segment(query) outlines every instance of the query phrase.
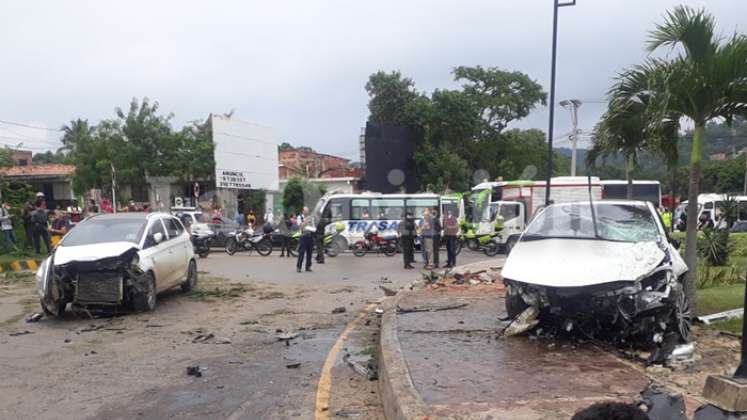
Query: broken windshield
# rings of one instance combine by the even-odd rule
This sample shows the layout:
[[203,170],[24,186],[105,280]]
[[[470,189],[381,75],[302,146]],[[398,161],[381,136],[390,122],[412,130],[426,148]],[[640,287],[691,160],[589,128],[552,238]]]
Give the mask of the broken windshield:
[[570,204],[554,205],[547,208],[536,218],[528,228],[524,236],[525,240],[551,238],[600,239],[614,241],[630,242],[653,241],[658,238],[658,231],[656,223],[650,211],[646,206],[626,204],[594,203],[594,207],[596,215],[598,236],[595,235],[590,206],[586,203],[574,203]]

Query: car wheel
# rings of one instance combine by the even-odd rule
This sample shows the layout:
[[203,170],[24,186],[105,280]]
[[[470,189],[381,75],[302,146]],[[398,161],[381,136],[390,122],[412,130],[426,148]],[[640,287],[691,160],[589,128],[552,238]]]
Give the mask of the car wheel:
[[509,286],[508,291],[506,295],[505,302],[506,310],[509,318],[513,319],[522,313],[528,306],[518,292],[514,291],[515,289]]
[[273,249],[272,244],[270,240],[266,238],[265,238],[261,240],[256,244],[256,249],[258,253],[262,256],[267,256],[271,254]]
[[187,275],[187,279],[181,284],[181,288],[183,292],[190,292],[194,287],[196,285],[198,276],[196,264],[194,260],[191,260],[188,267]]
[[359,242],[354,245],[353,252],[353,254],[358,257],[362,257],[366,255],[367,250],[365,244]]
[[137,311],[147,312],[154,311],[156,304],[156,289],[155,280],[152,274],[148,273],[144,282],[144,290],[136,294],[133,298],[133,309]]
[[234,255],[237,250],[238,245],[236,239],[233,237],[229,237],[226,241],[224,246],[225,250],[228,255]]
[[63,316],[65,312],[67,304],[63,302],[59,302],[51,306],[45,304],[43,300],[40,299],[40,304],[42,309],[45,314],[49,316],[58,317],[58,318]]
[[675,326],[682,342],[685,343],[689,340],[692,322],[692,311],[687,293],[681,288],[677,293],[674,309],[674,318]]

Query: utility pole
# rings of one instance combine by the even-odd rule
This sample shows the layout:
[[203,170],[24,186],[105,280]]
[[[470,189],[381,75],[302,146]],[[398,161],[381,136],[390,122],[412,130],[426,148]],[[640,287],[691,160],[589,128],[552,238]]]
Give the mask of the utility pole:
[[554,117],[555,86],[556,74],[556,59],[557,37],[558,7],[575,6],[576,0],[559,4],[559,0],[553,0],[553,30],[552,43],[551,66],[551,81],[549,107],[548,145],[547,175],[545,193],[545,204],[550,205],[550,196],[553,161],[553,139]]
[[572,144],[571,167],[571,176],[576,176],[577,146],[578,128],[577,109],[581,106],[582,102],[577,99],[572,99],[570,100],[564,100],[560,102],[561,106],[566,109],[570,109],[571,113],[572,129],[571,140]]

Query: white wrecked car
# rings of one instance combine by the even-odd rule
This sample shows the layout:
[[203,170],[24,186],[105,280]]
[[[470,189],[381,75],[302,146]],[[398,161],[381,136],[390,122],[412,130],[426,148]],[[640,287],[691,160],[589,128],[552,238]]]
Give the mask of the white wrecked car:
[[162,213],[125,213],[98,215],[85,220],[71,229],[51,255],[43,261],[36,274],[37,286],[42,308],[47,315],[62,316],[68,303],[84,307],[111,307],[126,306],[134,310],[151,311],[156,307],[156,294],[179,284],[184,291],[192,290],[197,281],[197,269],[189,234],[179,220],[170,215]]
[[537,214],[509,255],[502,272],[507,289],[506,305],[509,316],[513,319],[529,306],[537,308],[541,319],[567,331],[575,330],[587,336],[610,338],[618,343],[633,340],[650,344],[660,344],[666,335],[678,334],[680,341],[686,342],[689,336],[691,320],[690,306],[683,287],[683,278],[687,268],[674,244],[670,242],[659,216],[651,203],[636,201],[601,201],[592,203],[582,202],[550,205]]

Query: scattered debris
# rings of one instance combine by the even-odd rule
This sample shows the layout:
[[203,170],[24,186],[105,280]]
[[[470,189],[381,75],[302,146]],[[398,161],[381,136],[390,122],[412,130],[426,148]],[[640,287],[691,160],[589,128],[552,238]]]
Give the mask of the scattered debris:
[[299,362],[296,362],[292,363],[286,364],[286,368],[291,369],[296,369],[300,367],[301,365],[301,363]]
[[384,310],[381,308],[376,308],[374,312],[379,315],[380,315],[384,313]]
[[392,283],[392,281],[387,278],[389,277],[382,276],[379,281],[381,283]]
[[734,413],[728,412],[710,404],[706,404],[698,408],[695,412],[693,420],[735,420],[744,419],[743,414],[738,413]]
[[641,393],[641,401],[638,406],[647,414],[649,419],[654,420],[687,420],[685,403],[682,395],[674,395],[667,393],[664,389],[652,384]]
[[709,315],[696,317],[696,320],[706,325],[710,325],[711,323],[723,320],[735,318],[741,318],[744,313],[744,308],[739,308],[737,309],[729,310]]
[[217,338],[212,342],[215,344],[230,344],[232,343],[230,339],[228,338],[222,337],[224,338]]
[[102,329],[107,325],[105,324],[101,324],[97,325],[93,324],[90,324],[89,327],[79,330],[79,332],[89,332],[96,331]]
[[39,312],[34,312],[36,313],[32,313],[26,320],[27,323],[37,322],[43,318],[43,313]]
[[346,307],[342,306],[341,307],[337,307],[332,310],[332,313],[335,314],[342,313],[346,312]]
[[365,367],[361,362],[357,361],[351,359],[351,355],[347,352],[343,357],[343,361],[349,365],[358,373],[363,376],[367,378],[371,381],[378,380],[378,369],[375,361],[371,356],[367,361]]
[[254,320],[244,320],[246,321],[242,321],[238,324],[243,325],[253,325],[258,324],[258,321]]
[[402,314],[420,312],[433,312],[460,309],[468,306],[468,303],[463,303],[459,304],[447,305],[441,306],[423,307],[419,307],[405,308],[397,306],[397,313]]
[[338,417],[349,418],[360,417],[360,414],[361,415],[359,411],[351,410],[340,410],[336,412],[335,411],[335,416]]
[[206,334],[200,334],[193,338],[192,343],[205,342],[214,338],[214,334],[213,333],[210,333]]
[[669,360],[682,362],[683,361],[688,361],[692,360],[695,353],[695,343],[691,342],[691,343],[677,345],[670,354],[668,358]]
[[71,339],[67,338],[65,340],[64,338],[64,343],[70,343],[71,341]]
[[508,337],[524,333],[532,329],[539,324],[539,309],[534,306],[528,306],[522,313],[512,320],[508,326],[498,335],[501,337]]
[[14,332],[9,334],[9,336],[19,336],[29,334],[33,334],[33,332],[26,330],[22,331],[20,331]]
[[194,376],[198,378],[202,377],[202,374],[201,369],[198,365],[195,365],[191,366],[187,366],[186,371],[188,376]]
[[397,293],[398,292],[394,290],[381,285],[379,285],[379,288],[386,294],[384,295],[388,297],[395,296]]
[[300,336],[299,335],[298,333],[285,333],[280,335],[276,336],[277,341],[283,341],[288,342]]
[[165,325],[155,324],[147,324],[146,323],[145,328],[160,328],[164,326]]

